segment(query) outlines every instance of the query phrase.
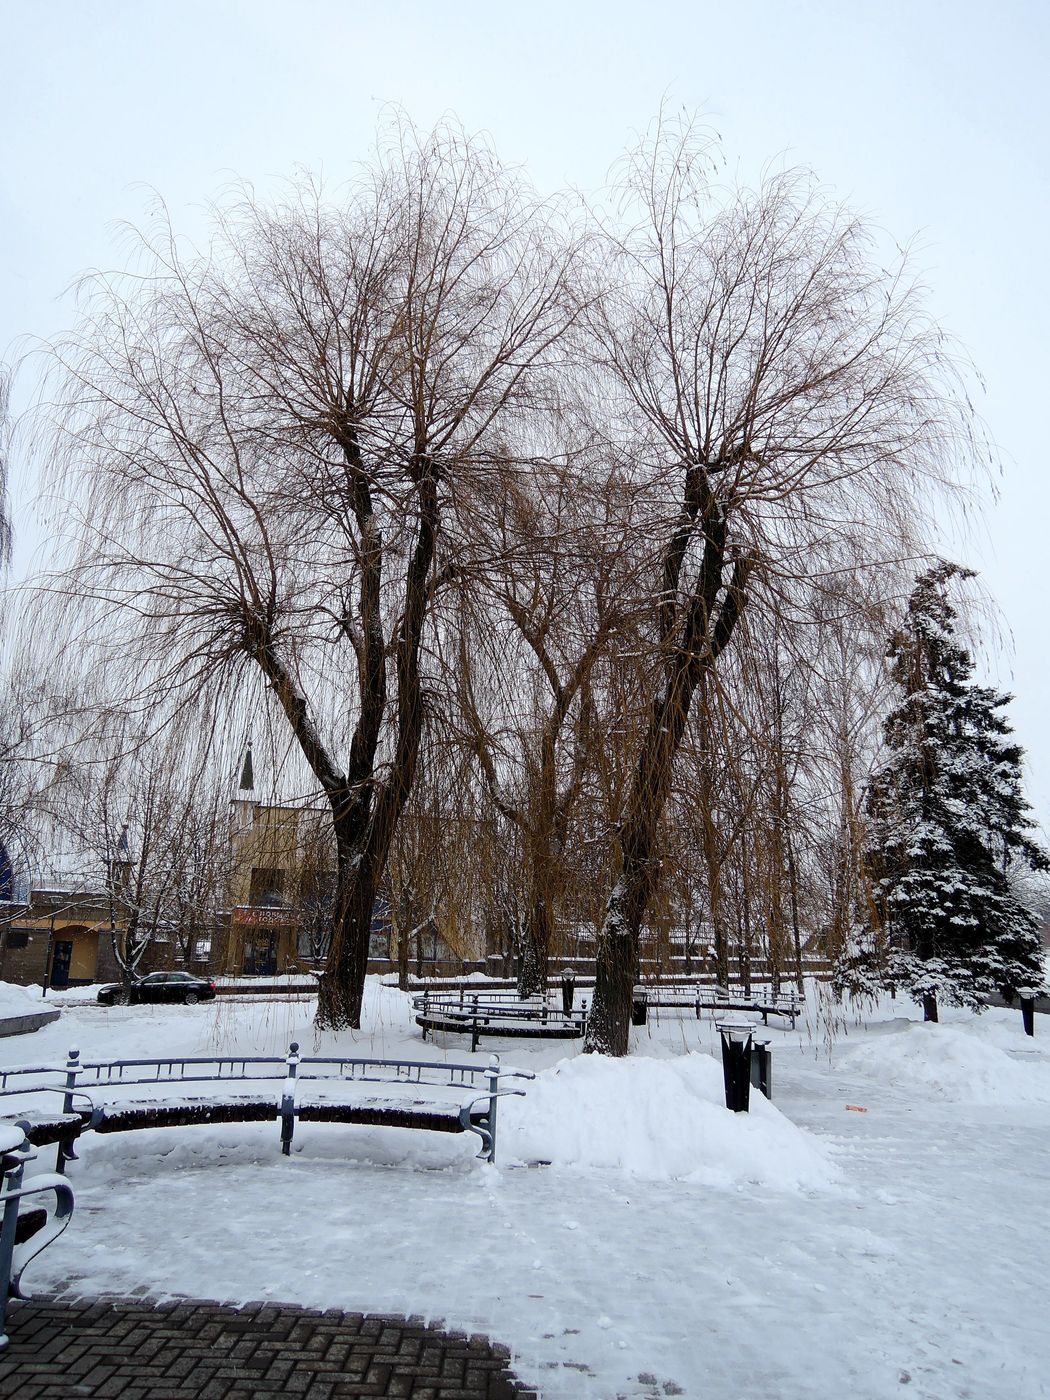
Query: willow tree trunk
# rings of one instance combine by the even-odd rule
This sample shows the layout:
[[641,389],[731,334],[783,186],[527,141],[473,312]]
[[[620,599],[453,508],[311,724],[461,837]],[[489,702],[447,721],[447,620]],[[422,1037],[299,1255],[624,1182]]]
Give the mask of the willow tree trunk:
[[[660,629],[667,655],[663,692],[654,703],[642,742],[619,839],[620,871],[609,897],[598,941],[595,991],[584,1050],[618,1056],[628,1053],[632,1003],[642,922],[655,886],[659,868],[658,837],[659,823],[671,789],[674,759],[680,748],[695,691],[729,641],[744,606],[751,561],[743,556],[736,559],[727,588],[724,584],[726,522],[711,493],[703,486],[703,473],[694,468],[687,476],[682,522],[665,558]],[[684,550],[698,520],[702,521],[705,545],[696,583],[688,598],[679,634],[675,638],[674,605]]]
[[337,831],[337,881],[332,939],[324,971],[320,977],[316,1021],[319,1026],[331,1029],[356,1028],[360,1026],[373,914],[385,862],[360,850],[357,844]]
[[628,1053],[633,992],[638,970],[638,946],[642,921],[654,888],[657,871],[655,856],[659,820],[670,791],[674,755],[681,743],[694,684],[688,664],[678,667],[650,719],[628,803],[628,813],[620,834],[620,874],[610,893],[596,951],[596,986],[584,1049],[620,1057]]
[[715,959],[715,981],[724,987],[729,981],[729,943],[725,925],[722,892],[721,859],[719,848],[718,835],[710,805],[709,787],[706,783],[701,793],[701,839],[708,879],[708,890]]
[[523,936],[517,982],[518,995],[522,1000],[547,989],[549,977],[549,965],[553,927],[553,917],[549,901],[542,892],[536,892],[530,903]]
[[[379,630],[373,646],[376,675],[368,688],[375,713],[359,767],[368,779],[329,793],[333,809],[337,856],[336,908],[331,949],[320,981],[316,1025],[325,1029],[360,1028],[373,910],[390,853],[394,835],[415,778],[423,725],[422,689],[419,662],[421,640],[429,602],[429,580],[440,521],[436,471],[429,457],[414,459],[410,471],[418,493],[419,515],[415,546],[406,571],[403,612],[393,651],[397,679],[396,728],[389,775],[382,783],[374,779],[374,757],[380,722],[387,704]],[[378,618],[374,601],[361,608],[365,618]],[[359,725],[352,750],[362,733]]]
[[409,982],[409,941],[415,906],[415,902],[409,889],[402,887],[398,897],[397,918],[397,948],[398,986],[400,991],[407,991]]
[[518,995],[523,999],[547,989],[554,928],[555,885],[559,862],[555,847],[558,841],[558,823],[554,813],[543,811],[528,838],[533,848],[531,855],[530,886],[518,977]]

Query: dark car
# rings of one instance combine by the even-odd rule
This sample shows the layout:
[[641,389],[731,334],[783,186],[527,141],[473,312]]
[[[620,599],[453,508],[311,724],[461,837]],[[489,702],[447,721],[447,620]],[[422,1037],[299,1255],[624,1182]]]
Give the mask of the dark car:
[[100,988],[97,997],[98,1002],[105,1005],[136,1003],[168,1003],[179,1002],[188,1005],[215,998],[216,992],[214,983],[185,972],[154,972],[126,987],[120,984],[108,984]]

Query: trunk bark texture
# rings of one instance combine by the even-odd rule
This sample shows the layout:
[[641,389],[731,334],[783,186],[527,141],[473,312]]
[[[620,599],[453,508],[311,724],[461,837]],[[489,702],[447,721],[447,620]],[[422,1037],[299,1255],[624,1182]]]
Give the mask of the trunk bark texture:
[[360,537],[357,652],[360,707],[345,773],[340,772],[310,718],[304,693],[280,654],[274,632],[272,609],[257,601],[245,611],[244,646],[263,672],[332,808],[337,857],[337,880],[331,944],[319,988],[316,1025],[326,1029],[359,1028],[374,905],[387,864],[393,836],[415,778],[423,720],[419,656],[440,519],[437,470],[427,454],[417,454],[408,467],[419,510],[415,544],[406,569],[403,612],[393,646],[397,688],[392,757],[388,776],[381,782],[376,779],[376,755],[383,724],[388,724],[387,651],[380,607],[384,546],[354,430],[345,423],[337,436],[345,460],[347,492]]
[[[696,687],[728,643],[744,605],[751,560],[737,557],[725,587],[727,523],[710,486],[705,468],[700,464],[687,468],[681,515],[665,554],[659,606],[659,633],[666,657],[663,692],[654,703],[636,767],[619,840],[620,874],[610,894],[598,943],[595,993],[584,1050],[620,1056],[628,1053],[633,985],[636,979],[641,926],[659,871],[657,836],[660,819],[670,791],[674,759],[681,743]],[[694,584],[682,607],[679,580],[689,543],[698,527],[703,531],[704,548]]]
[[[355,787],[340,851],[339,815],[335,803],[339,862],[336,916],[332,945],[319,990],[316,1024],[324,1028],[360,1028],[373,911],[396,829],[415,778],[423,723],[419,654],[428,601],[428,581],[436,548],[439,513],[436,472],[429,458],[415,459],[411,474],[417,490],[419,517],[415,547],[406,572],[403,613],[395,647],[397,706],[394,752],[388,777],[381,783],[374,782],[374,757],[386,701],[384,657],[378,656],[371,684],[373,710],[357,764],[363,770]],[[377,597],[362,609],[381,650]],[[351,747],[352,764],[364,721],[363,714]],[[361,664],[364,673],[371,653],[366,650]],[[374,800],[367,795],[374,788]]]

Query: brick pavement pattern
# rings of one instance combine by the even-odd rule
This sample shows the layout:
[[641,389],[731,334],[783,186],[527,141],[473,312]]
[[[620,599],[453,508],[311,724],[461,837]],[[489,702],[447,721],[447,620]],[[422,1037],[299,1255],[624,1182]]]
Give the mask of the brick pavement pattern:
[[509,1350],[485,1337],[444,1330],[419,1319],[312,1310],[272,1303],[252,1303],[239,1308],[205,1301],[156,1301],[145,1298],[66,1299],[56,1301],[11,1303],[8,1315],[9,1348],[0,1354],[0,1395],[27,1400],[72,1400],[82,1396],[125,1400],[232,1400],[236,1397],[290,1396],[300,1400],[342,1400],[349,1397],[408,1397],[412,1400],[540,1400],[509,1371]]

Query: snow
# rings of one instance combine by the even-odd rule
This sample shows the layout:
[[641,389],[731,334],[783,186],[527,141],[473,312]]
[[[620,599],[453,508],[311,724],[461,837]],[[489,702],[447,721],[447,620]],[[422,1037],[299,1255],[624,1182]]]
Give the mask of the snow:
[[850,1071],[870,1077],[875,1085],[889,1083],[908,1090],[917,1102],[942,1101],[992,1105],[1050,1104],[1050,1061],[1033,1038],[1028,1052],[1017,1044],[1020,1015],[1016,1012],[1008,1016],[1012,1032],[1000,1038],[1008,1043],[1004,1046],[994,1043],[1004,1026],[1000,1018],[985,1017],[984,1035],[969,1027],[893,1022],[888,1034],[871,1038],[846,1054],[845,1063]]
[[0,1020],[25,1016],[39,1010],[39,998],[33,994],[33,990],[17,985],[0,981]]
[[26,1282],[41,1293],[73,1274],[85,1292],[150,1290],[236,1301],[270,1298],[316,1306],[418,1314],[507,1342],[518,1374],[549,1400],[639,1400],[666,1394],[795,1400],[831,1397],[1014,1400],[1048,1394],[1042,1358],[1044,1267],[1033,1246],[1050,1189],[1050,1017],[1037,1017],[1037,1039],[1024,1038],[1018,1011],[945,1012],[941,1026],[923,1026],[905,1000],[828,1019],[812,995],[796,1032],[772,1028],[774,1104],[754,1093],[749,1116],[725,1111],[712,1022],[668,1013],[634,1034],[632,1058],[609,1062],[556,1042],[485,1041],[474,1058],[461,1036],[422,1043],[406,997],[370,978],[362,1033],[313,1036],[309,1001],[219,1003],[191,1008],[106,1008],[70,1001],[61,1022],[3,1045],[5,1063],[61,1061],[72,1042],[86,1059],[154,1054],[281,1053],[297,1038],[304,1056],[335,1053],[485,1061],[491,1051],[538,1074],[523,1098],[500,1101],[498,1167],[475,1161],[475,1137],[298,1123],[292,1157],[280,1157],[276,1122],[86,1137],[70,1170],[78,1205],[70,1230],[31,1266]]
[[554,1066],[519,1100],[506,1106],[500,1131],[501,1152],[511,1151],[521,1160],[544,1160],[565,1170],[607,1169],[648,1181],[682,1180],[701,1185],[723,1187],[754,1183],[785,1190],[831,1185],[839,1175],[827,1154],[756,1090],[749,1115],[731,1115],[725,1110],[722,1066],[706,1053],[692,1053],[671,1059],[633,1058],[620,1062],[597,1056],[578,1056]]

